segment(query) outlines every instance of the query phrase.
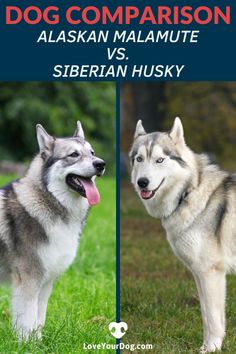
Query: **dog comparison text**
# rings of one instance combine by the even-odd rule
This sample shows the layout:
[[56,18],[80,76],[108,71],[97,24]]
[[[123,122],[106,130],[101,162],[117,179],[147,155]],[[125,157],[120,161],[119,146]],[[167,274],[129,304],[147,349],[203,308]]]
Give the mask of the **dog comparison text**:
[[16,25],[22,22],[30,25],[34,25],[43,22],[52,25],[60,24],[61,17],[65,17],[66,21],[72,25],[78,25],[83,23],[89,25],[100,24],[104,25],[111,24],[125,25],[136,24],[142,25],[146,24],[161,25],[176,25],[180,24],[185,25],[194,24],[206,25],[212,23],[216,25],[221,24],[230,24],[231,20],[231,15],[230,6],[226,6],[222,8],[218,6],[211,7],[205,6],[199,6],[195,8],[191,6],[155,6],[145,6],[142,10],[136,6],[119,6],[112,10],[107,6],[98,7],[94,6],[85,6],[87,7],[73,6],[69,7],[63,15],[60,8],[56,6],[49,6],[44,9],[34,6],[28,6],[23,10],[17,6],[6,6],[6,25]]

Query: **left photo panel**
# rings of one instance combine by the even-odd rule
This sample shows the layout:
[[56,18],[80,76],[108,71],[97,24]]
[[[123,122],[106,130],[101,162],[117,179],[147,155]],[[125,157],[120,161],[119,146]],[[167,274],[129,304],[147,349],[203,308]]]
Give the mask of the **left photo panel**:
[[105,353],[115,345],[115,339],[108,330],[109,322],[115,321],[116,315],[116,190],[115,176],[116,156],[116,84],[111,82],[0,82],[0,282],[0,353],[18,352],[43,353],[81,353],[97,347],[103,342],[108,346],[98,352]]

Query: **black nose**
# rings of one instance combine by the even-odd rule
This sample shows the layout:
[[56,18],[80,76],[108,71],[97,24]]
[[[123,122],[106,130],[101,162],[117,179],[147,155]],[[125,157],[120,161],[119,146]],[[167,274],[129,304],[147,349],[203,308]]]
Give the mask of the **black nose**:
[[146,188],[148,186],[149,182],[149,180],[147,178],[143,177],[144,178],[139,178],[137,182],[139,186],[139,187],[144,188]]
[[102,160],[95,160],[93,163],[93,165],[98,172],[102,172],[105,168],[105,164],[106,165],[104,161]]

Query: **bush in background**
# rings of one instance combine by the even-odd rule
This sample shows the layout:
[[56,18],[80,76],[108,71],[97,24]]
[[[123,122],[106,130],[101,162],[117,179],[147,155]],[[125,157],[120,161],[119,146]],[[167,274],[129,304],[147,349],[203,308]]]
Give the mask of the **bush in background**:
[[115,83],[67,82],[22,82],[17,83],[0,83],[0,159],[9,160],[28,161],[38,150],[35,134],[35,125],[38,123],[42,124],[50,134],[57,136],[71,136],[75,129],[77,120],[80,120],[85,130],[86,136],[96,150],[97,155],[102,157],[106,160],[108,167],[108,173],[114,173],[115,169],[115,120],[116,114],[115,87]]

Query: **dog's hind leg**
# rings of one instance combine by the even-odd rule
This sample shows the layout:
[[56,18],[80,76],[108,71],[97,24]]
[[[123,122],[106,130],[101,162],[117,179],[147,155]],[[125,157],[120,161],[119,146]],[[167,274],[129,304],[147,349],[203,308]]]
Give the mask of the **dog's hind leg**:
[[38,324],[39,328],[42,328],[44,326],[46,318],[46,313],[49,296],[51,295],[53,285],[53,281],[49,281],[43,285],[40,291],[38,301]]
[[17,334],[20,340],[27,340],[33,338],[37,338],[40,336],[37,332],[38,324],[38,306],[39,286],[36,282],[32,281],[28,281],[17,285],[13,285],[13,297],[12,301],[13,317],[13,325],[17,332]]
[[206,273],[199,273],[194,276],[196,280],[200,298],[203,321],[204,331],[204,342],[201,348],[201,353],[205,353],[214,352],[221,349],[222,344],[225,333],[225,304],[226,282],[225,272],[218,270],[213,270]]

